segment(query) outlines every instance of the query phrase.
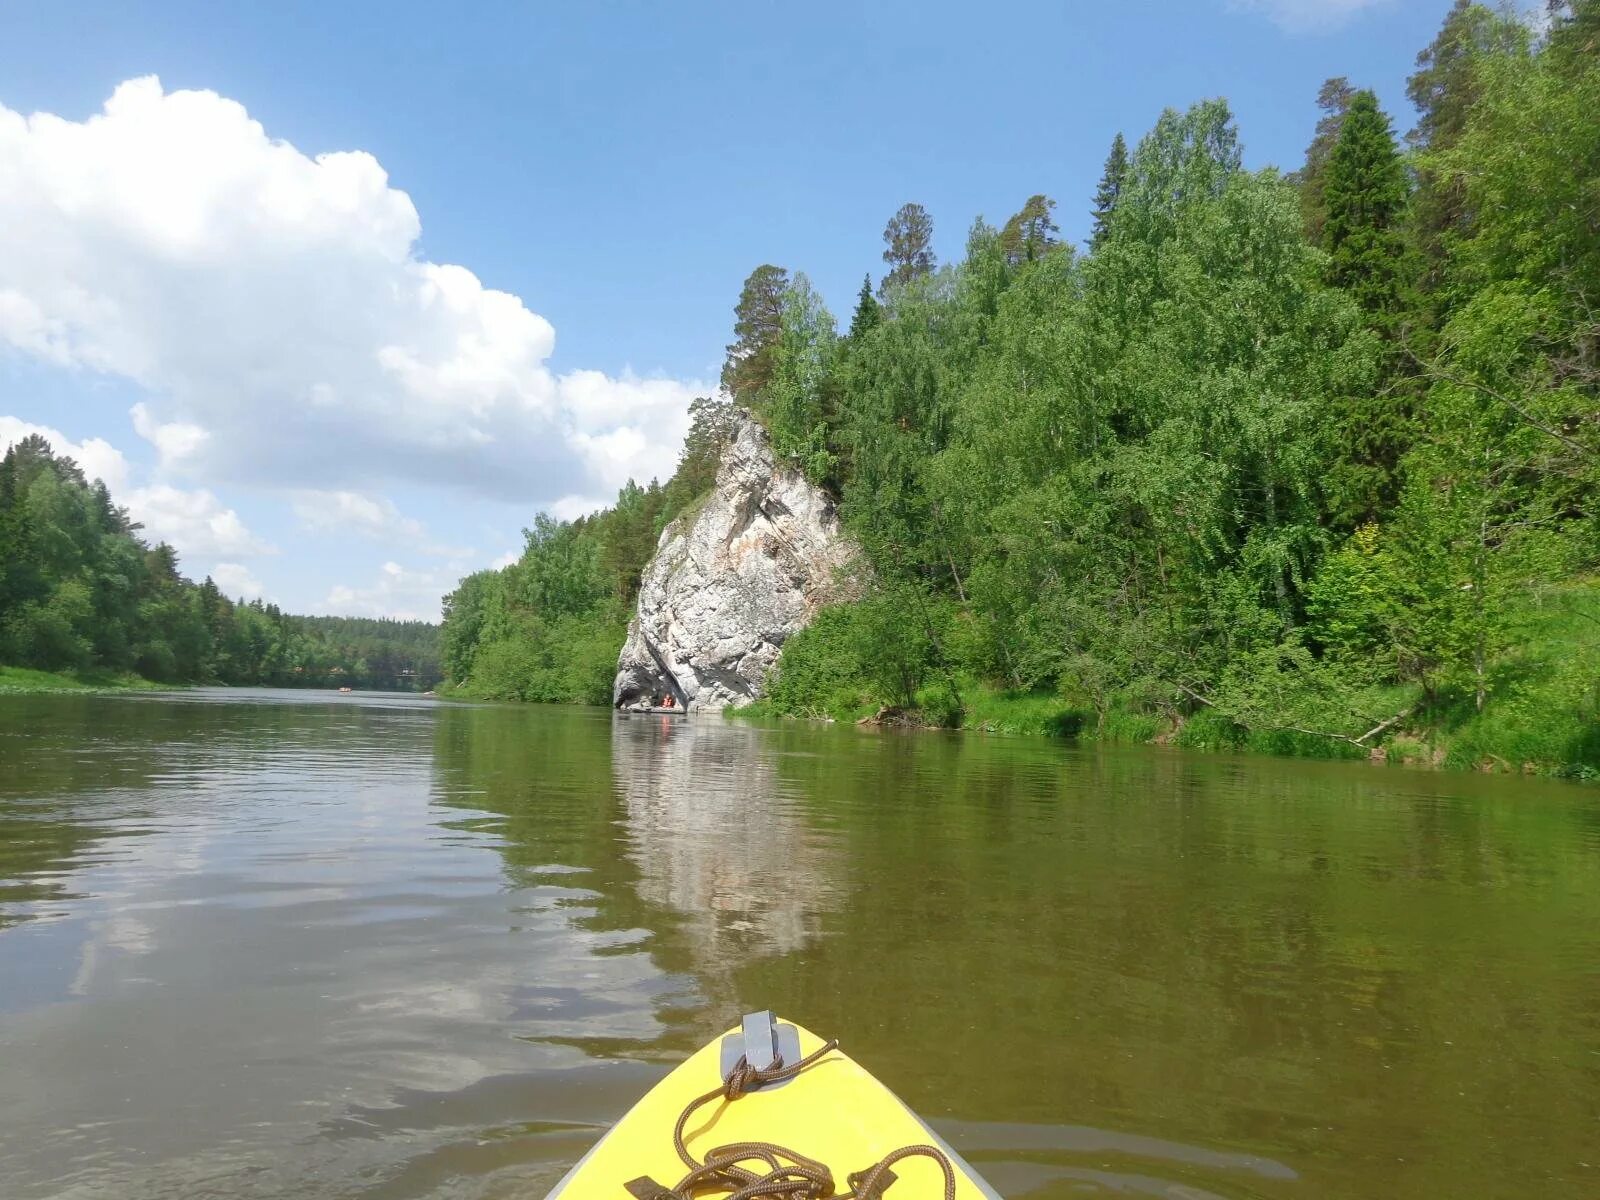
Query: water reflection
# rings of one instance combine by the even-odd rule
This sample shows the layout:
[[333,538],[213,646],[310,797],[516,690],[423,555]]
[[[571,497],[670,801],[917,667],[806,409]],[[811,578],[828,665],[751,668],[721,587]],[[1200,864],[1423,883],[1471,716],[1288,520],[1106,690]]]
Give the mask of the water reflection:
[[691,944],[698,974],[731,1001],[727,986],[737,969],[754,958],[799,953],[822,932],[822,918],[841,903],[839,838],[808,826],[801,790],[780,779],[778,746],[770,731],[715,719],[617,719],[612,732],[611,771],[625,810],[626,852],[640,870],[636,889],[643,900],[682,915],[681,936]]
[[770,1005],[842,1040],[1010,1195],[1306,1198],[1598,1194],[1592,1148],[1600,1102],[1600,805],[1594,792],[1518,781],[1140,752],[1092,753],[1045,743],[694,721],[619,721],[604,711],[340,701],[234,692],[164,697],[0,700],[0,925],[0,1191],[23,1200],[302,1196],[409,1198],[536,1196],[663,1072],[741,1010]]

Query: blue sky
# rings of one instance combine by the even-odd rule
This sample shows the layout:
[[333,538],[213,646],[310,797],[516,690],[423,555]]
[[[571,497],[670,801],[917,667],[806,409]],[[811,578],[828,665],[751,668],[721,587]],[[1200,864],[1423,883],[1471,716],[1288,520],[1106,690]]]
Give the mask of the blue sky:
[[8,7],[0,43],[0,437],[43,426],[98,467],[148,528],[178,544],[186,570],[297,610],[429,615],[459,574],[503,558],[540,507],[568,515],[607,498],[629,473],[670,472],[687,400],[714,382],[742,277],[764,260],[805,271],[843,316],[865,271],[878,271],[884,220],[907,199],[931,210],[941,256],[956,256],[974,216],[1000,222],[1034,191],[1055,197],[1064,234],[1083,237],[1090,197],[1114,132],[1136,140],[1164,108],[1224,94],[1237,112],[1248,166],[1297,166],[1315,121],[1315,91],[1332,74],[1375,88],[1402,130],[1411,123],[1403,82],[1450,0],[1205,0],[1027,5],[675,3],[421,5],[28,3]]

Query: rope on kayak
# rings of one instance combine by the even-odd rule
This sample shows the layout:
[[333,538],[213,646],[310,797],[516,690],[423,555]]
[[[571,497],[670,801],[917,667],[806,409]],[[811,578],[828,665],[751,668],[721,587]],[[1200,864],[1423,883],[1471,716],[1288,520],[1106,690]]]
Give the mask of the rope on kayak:
[[[740,1099],[753,1088],[791,1078],[838,1048],[838,1040],[830,1040],[814,1052],[787,1066],[779,1055],[769,1067],[757,1070],[742,1055],[723,1085],[691,1101],[677,1119],[673,1137],[676,1150],[689,1172],[671,1189],[644,1175],[624,1185],[635,1200],[692,1200],[700,1196],[724,1193],[726,1200],[827,1200],[835,1195],[835,1183],[827,1165],[772,1142],[756,1141],[737,1142],[711,1149],[702,1162],[686,1146],[684,1131],[694,1112],[719,1097],[731,1103]],[[837,1200],[877,1200],[897,1177],[891,1166],[905,1159],[919,1156],[933,1159],[943,1172],[943,1200],[956,1200],[955,1171],[948,1157],[936,1146],[919,1144],[897,1148],[867,1169],[847,1176],[852,1191]],[[743,1164],[757,1161],[767,1168],[763,1175]]]

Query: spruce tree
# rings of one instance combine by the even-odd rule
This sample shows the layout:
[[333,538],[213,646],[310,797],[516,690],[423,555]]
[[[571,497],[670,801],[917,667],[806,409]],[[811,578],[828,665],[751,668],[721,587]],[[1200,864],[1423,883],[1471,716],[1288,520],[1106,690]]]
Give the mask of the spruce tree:
[[883,235],[885,246],[882,256],[890,268],[881,285],[880,294],[886,295],[891,288],[903,285],[931,273],[936,265],[931,245],[933,229],[932,218],[920,204],[908,203],[900,208],[887,224]]
[[864,279],[862,287],[858,295],[858,302],[853,314],[848,335],[850,341],[857,342],[881,322],[881,308],[873,294],[870,272]]
[[1324,186],[1324,221],[1322,243],[1329,256],[1328,281],[1350,293],[1377,324],[1389,324],[1400,309],[1405,245],[1401,224],[1407,200],[1407,185],[1402,161],[1389,119],[1382,111],[1372,90],[1360,90],[1351,97],[1339,138],[1330,153]]
[[1328,161],[1339,138],[1347,109],[1355,93],[1346,77],[1334,77],[1325,81],[1319,91],[1317,105],[1322,114],[1307,152],[1304,167],[1292,178],[1299,185],[1302,212],[1307,238],[1314,244],[1321,244],[1325,209],[1324,196]]
[[1098,248],[1108,234],[1112,216],[1125,184],[1128,166],[1128,152],[1123,134],[1119,131],[1115,136],[1094,198],[1093,227],[1091,238],[1091,248]]
[[1386,352],[1379,379],[1372,392],[1347,399],[1342,416],[1340,459],[1330,482],[1341,518],[1352,525],[1374,518],[1397,500],[1399,460],[1412,441],[1411,389],[1403,382],[1398,343],[1409,307],[1410,250],[1402,227],[1409,195],[1402,159],[1389,121],[1370,89],[1352,94],[1338,140],[1328,158],[1324,194],[1325,216],[1322,242],[1327,254],[1327,282],[1346,291],[1362,307],[1368,324],[1385,340]]

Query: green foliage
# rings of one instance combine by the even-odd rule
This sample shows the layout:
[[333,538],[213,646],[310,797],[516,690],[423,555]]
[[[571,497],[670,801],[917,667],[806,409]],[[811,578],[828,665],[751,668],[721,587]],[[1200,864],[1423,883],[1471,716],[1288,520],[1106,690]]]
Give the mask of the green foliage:
[[1380,366],[1371,386],[1349,390],[1336,402],[1336,453],[1327,482],[1333,518],[1338,527],[1348,529],[1393,506],[1400,486],[1400,461],[1415,438],[1413,403],[1416,388],[1403,377],[1408,365],[1401,360],[1399,342],[1416,307],[1410,284],[1416,273],[1404,229],[1408,195],[1407,179],[1390,125],[1371,91],[1349,93],[1339,135],[1328,157],[1322,180],[1322,245],[1328,252],[1326,278],[1360,305],[1365,323],[1378,339]]
[[[1000,232],[976,225],[965,260],[904,287],[847,341],[832,368],[835,409],[815,441],[844,448],[834,465],[844,514],[874,565],[873,592],[790,642],[772,695],[776,711],[845,713],[883,705],[916,710],[922,719],[978,727],[1075,726],[1084,737],[1164,737],[1186,745],[1337,757],[1370,755],[1391,739],[1513,735],[1491,721],[1561,674],[1564,711],[1582,714],[1595,693],[1591,668],[1560,670],[1523,652],[1538,631],[1529,600],[1600,559],[1592,502],[1598,478],[1600,243],[1593,217],[1600,149],[1591,115],[1600,104],[1595,56],[1553,48],[1592,8],[1581,4],[1538,54],[1496,16],[1460,5],[1425,58],[1424,188],[1413,198],[1398,146],[1374,95],[1331,80],[1319,100],[1324,116],[1297,191],[1273,173],[1243,171],[1232,117],[1222,100],[1166,113],[1127,159],[1112,152],[1089,257],[1027,252],[1027,210]],[[1582,761],[1567,720],[1529,761]],[[1417,215],[1452,187],[1461,206],[1448,237]],[[1410,266],[1429,236],[1440,259],[1431,275]]]
[[165,682],[213,682],[286,686],[353,686],[421,691],[439,681],[438,627],[427,623],[283,614],[275,605],[230,601],[209,578],[196,586],[181,575],[171,546],[147,546],[102,483],[89,484],[75,462],[53,454],[44,439],[34,436],[14,444],[0,461],[0,663],[115,684],[136,677]]
[[127,673],[45,671],[22,667],[0,666],[0,694],[150,690],[165,686],[135,674]]
[[[1600,613],[1584,580],[1600,565],[1600,323],[1600,64],[1596,0],[1561,6],[1543,45],[1517,23],[1466,2],[1454,7],[1411,82],[1422,113],[1408,164],[1374,95],[1337,78],[1322,87],[1318,131],[1296,180],[1243,169],[1234,118],[1220,98],[1164,114],[1130,154],[1119,135],[1097,193],[1091,253],[1056,246],[1051,201],[1036,195],[1000,230],[975,222],[962,260],[935,270],[927,213],[907,205],[886,229],[884,304],[864,285],[844,339],[805,277],[762,268],[742,296],[731,389],[767,423],[778,451],[831,491],[870,564],[859,601],[827,609],[786,645],[761,707],[771,713],[853,719],[887,708],[911,722],[1327,757],[1375,756],[1600,774]],[[667,514],[711,477],[703,448],[662,492],[637,488],[588,524],[543,527],[516,568],[462,582],[444,633],[452,674],[491,695],[567,698],[590,694],[573,645],[593,644],[593,694],[600,694],[631,594],[627,570],[648,552],[618,531]],[[691,440],[720,448],[709,407]],[[575,598],[531,584],[553,570]]]
[[1292,180],[1299,187],[1302,216],[1307,239],[1314,245],[1323,244],[1323,228],[1326,218],[1325,198],[1326,177],[1329,161],[1339,140],[1346,111],[1355,92],[1345,76],[1327,79],[1319,90],[1316,104],[1322,113],[1307,151],[1304,165]]
[[1107,236],[1116,206],[1123,190],[1128,167],[1126,141],[1119,131],[1115,136],[1099,183],[1096,190],[1092,215],[1093,222],[1091,238],[1091,248],[1098,248]]
[[883,235],[885,246],[881,259],[890,267],[881,285],[881,294],[886,295],[930,274],[937,263],[932,248],[933,223],[931,217],[920,204],[907,203],[898,210],[886,225]]
[[764,699],[767,710],[778,715],[848,719],[868,715],[877,707],[872,703],[875,692],[865,660],[873,651],[864,639],[862,625],[853,606],[841,605],[823,609],[811,624],[793,636],[784,646],[780,667],[770,678]]
[[[868,714],[883,705],[911,710],[922,707],[924,686],[936,675],[939,654],[937,616],[931,625],[926,614],[928,600],[902,588],[886,589],[863,601],[828,607],[785,645],[780,665],[765,692],[769,710],[780,715],[843,718]],[[925,610],[918,620],[917,609]]]
[[832,377],[838,342],[833,318],[803,273],[797,274],[784,296],[780,337],[774,352],[771,381],[757,408],[771,433],[775,452],[798,463],[809,477],[820,484],[831,481],[836,459],[830,449],[829,422],[833,416]]
[[750,404],[760,396],[771,380],[775,349],[781,336],[784,299],[789,283],[787,271],[770,263],[756,268],[745,281],[735,309],[735,342],[729,345],[721,376],[723,390],[740,403]]
[[852,343],[859,342],[882,321],[881,308],[873,294],[870,273],[864,279],[851,320],[848,336]]
[[1461,177],[1436,169],[1435,156],[1453,148],[1468,130],[1485,91],[1484,66],[1522,53],[1527,43],[1527,31],[1512,15],[1469,0],[1456,0],[1434,41],[1418,54],[1415,72],[1408,81],[1407,94],[1420,115],[1407,139],[1422,152],[1417,163],[1419,188],[1412,217],[1417,246],[1425,261],[1425,282],[1439,307],[1449,307],[1448,263],[1456,247],[1473,233],[1472,213]]
[[1400,228],[1408,196],[1403,167],[1388,117],[1380,110],[1375,93],[1363,89],[1350,95],[1337,140],[1329,157],[1323,186],[1324,218],[1321,242],[1329,254],[1327,273],[1332,284],[1345,290],[1367,313],[1385,317],[1396,313],[1403,301],[1405,245]]
[[1059,230],[1051,215],[1056,201],[1038,193],[1028,199],[1023,208],[1009,219],[1000,234],[1000,245],[1010,265],[1015,266],[1041,258],[1053,247],[1059,243]]

